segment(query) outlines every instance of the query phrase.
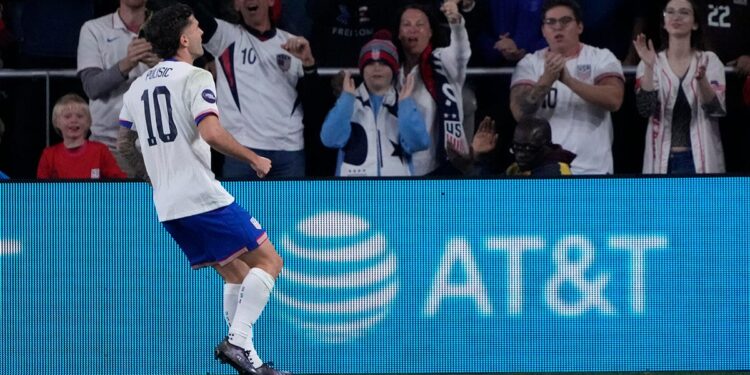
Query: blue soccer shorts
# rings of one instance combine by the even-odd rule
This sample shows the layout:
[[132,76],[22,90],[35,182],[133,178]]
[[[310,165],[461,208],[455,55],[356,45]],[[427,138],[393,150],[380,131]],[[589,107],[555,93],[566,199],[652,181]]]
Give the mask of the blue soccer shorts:
[[268,239],[267,234],[256,219],[243,208],[233,201],[230,205],[200,214],[162,222],[163,225],[177,243],[187,257],[192,268],[196,269],[208,266],[224,265],[232,261],[246,251],[255,249]]

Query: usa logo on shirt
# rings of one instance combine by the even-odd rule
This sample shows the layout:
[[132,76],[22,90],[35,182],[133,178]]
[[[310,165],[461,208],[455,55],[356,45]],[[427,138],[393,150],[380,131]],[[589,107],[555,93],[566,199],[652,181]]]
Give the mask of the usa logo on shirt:
[[276,60],[279,67],[282,71],[286,72],[290,69],[291,65],[291,56],[284,54],[279,54],[276,56]]
[[591,78],[592,72],[591,65],[589,64],[585,64],[587,65],[577,65],[577,77],[581,80],[588,80]]
[[216,101],[216,97],[215,93],[211,90],[209,89],[205,89],[202,93],[201,95],[203,99],[207,102],[212,104],[217,102]]

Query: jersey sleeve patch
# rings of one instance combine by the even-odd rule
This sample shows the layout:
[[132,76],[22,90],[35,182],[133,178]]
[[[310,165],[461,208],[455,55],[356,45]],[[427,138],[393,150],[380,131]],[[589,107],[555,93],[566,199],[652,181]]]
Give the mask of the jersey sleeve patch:
[[123,127],[130,129],[132,129],[133,124],[134,123],[126,120],[120,119],[119,122],[119,124]]
[[210,89],[204,89],[201,94],[202,98],[207,102],[211,104],[217,103],[216,102],[216,94]]

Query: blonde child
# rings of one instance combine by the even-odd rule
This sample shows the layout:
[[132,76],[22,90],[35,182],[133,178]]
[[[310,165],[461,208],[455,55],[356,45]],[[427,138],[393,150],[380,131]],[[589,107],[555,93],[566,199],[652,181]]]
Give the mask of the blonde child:
[[63,139],[61,143],[45,148],[40,159],[37,172],[37,178],[44,179],[89,179],[112,178],[126,178],[125,174],[118,166],[112,154],[104,144],[87,139],[91,122],[91,117],[87,102],[77,94],[66,94],[57,101],[53,109],[53,125]]

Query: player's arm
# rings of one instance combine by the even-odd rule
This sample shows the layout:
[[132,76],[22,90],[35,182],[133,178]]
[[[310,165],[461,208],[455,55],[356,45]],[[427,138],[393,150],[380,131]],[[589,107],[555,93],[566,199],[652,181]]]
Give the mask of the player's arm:
[[198,130],[202,138],[212,147],[221,153],[243,161],[250,165],[256,172],[259,177],[264,177],[269,171],[271,167],[271,161],[264,157],[258,155],[235,140],[235,138],[222,127],[217,117],[213,115],[209,115],[204,117],[198,124]]
[[624,82],[621,77],[613,76],[606,77],[594,84],[589,84],[579,80],[574,77],[565,69],[561,75],[560,81],[571,89],[577,95],[589,103],[612,112],[619,110],[622,104],[624,96]]
[[123,126],[121,126],[118,133],[117,148],[120,154],[133,171],[134,177],[148,181],[149,181],[149,177],[145,167],[145,165],[142,154],[137,149],[135,145],[138,138],[138,133],[135,131]]

